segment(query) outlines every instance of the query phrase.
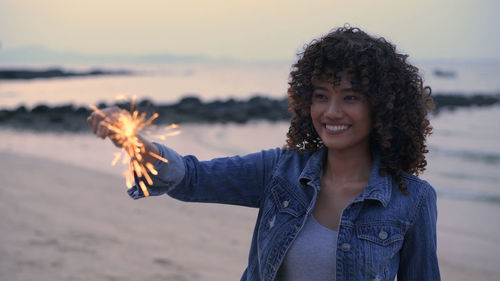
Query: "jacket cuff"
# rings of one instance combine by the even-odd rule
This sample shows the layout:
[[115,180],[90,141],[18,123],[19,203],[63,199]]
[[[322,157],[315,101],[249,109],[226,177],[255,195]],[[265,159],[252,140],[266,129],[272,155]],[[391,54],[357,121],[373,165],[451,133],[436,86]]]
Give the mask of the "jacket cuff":
[[134,199],[137,199],[145,197],[143,192],[138,183],[141,181],[144,182],[148,191],[151,196],[156,196],[164,194],[171,190],[183,180],[185,173],[185,166],[183,157],[173,150],[164,145],[153,142],[153,143],[160,151],[159,155],[168,160],[168,164],[158,159],[154,164],[154,168],[159,173],[156,175],[149,174],[154,184],[150,185],[146,182],[145,177],[138,177],[134,174],[135,180],[134,185],[127,191],[130,197]]

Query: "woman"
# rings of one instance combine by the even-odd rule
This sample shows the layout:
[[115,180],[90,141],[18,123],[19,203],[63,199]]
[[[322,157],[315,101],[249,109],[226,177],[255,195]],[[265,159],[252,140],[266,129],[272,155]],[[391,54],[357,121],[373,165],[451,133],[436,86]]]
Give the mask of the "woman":
[[[397,53],[394,46],[382,38],[373,38],[357,28],[344,27],[337,29],[308,45],[292,69],[288,91],[292,118],[286,146],[240,157],[222,158],[201,162],[193,156],[181,156],[165,146],[142,139],[147,149],[168,159],[168,164],[158,161],[154,164],[159,173],[148,188],[150,195],[167,194],[182,201],[234,204],[259,208],[250,251],[248,265],[241,280],[394,280],[395,276],[400,280],[440,280],[436,251],[436,194],[431,185],[415,176],[425,170],[426,137],[432,132],[426,115],[433,105],[429,88],[423,85],[417,69],[406,62],[407,56]],[[109,134],[100,115],[92,114],[87,121],[97,135],[104,138]],[[135,199],[144,197],[142,190],[135,185],[128,193]],[[144,161],[155,162],[146,153]],[[108,114],[119,110],[112,108],[105,110]]]

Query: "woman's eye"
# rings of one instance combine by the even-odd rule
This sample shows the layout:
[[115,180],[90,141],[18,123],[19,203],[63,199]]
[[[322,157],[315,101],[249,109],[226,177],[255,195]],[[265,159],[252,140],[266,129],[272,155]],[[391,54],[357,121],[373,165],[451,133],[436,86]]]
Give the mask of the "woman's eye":
[[344,97],[344,100],[351,101],[359,100],[360,98],[356,96],[352,95],[348,95]]
[[312,96],[317,100],[327,100],[327,96],[323,94],[317,93],[316,93]]

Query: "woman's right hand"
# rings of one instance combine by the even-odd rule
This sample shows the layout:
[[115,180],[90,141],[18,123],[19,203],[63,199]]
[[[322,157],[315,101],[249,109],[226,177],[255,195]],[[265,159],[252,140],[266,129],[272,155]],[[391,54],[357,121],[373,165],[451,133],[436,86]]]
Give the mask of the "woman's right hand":
[[[90,127],[95,135],[103,139],[107,137],[113,142],[116,147],[122,148],[122,143],[116,138],[110,137],[115,133],[109,129],[109,125],[118,124],[120,116],[127,115],[130,117],[130,113],[116,106],[105,108],[98,111],[94,111],[87,119],[87,122]],[[145,162],[155,163],[157,159],[149,154],[152,153],[157,155],[161,154],[160,153],[159,149],[148,140],[137,134],[136,136],[138,140],[143,144],[144,150],[141,154],[142,154],[142,161]]]
[[[109,107],[95,111],[87,118],[87,122],[96,136],[104,139],[114,134],[115,133],[107,128],[111,125],[117,122],[120,115],[126,114],[130,114],[129,112],[120,108],[116,106],[111,106],[113,107]],[[121,147],[122,146],[112,138],[110,138],[117,147]]]

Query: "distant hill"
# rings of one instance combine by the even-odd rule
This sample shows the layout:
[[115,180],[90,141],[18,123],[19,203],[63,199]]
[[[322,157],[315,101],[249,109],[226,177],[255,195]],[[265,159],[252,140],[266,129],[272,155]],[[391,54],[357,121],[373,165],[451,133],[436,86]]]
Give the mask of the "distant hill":
[[43,70],[27,69],[4,69],[0,68],[0,80],[23,80],[40,79],[57,78],[70,77],[87,76],[120,75],[131,75],[134,73],[132,71],[124,70],[109,70],[95,69],[88,71],[83,72],[79,72],[69,71],[58,68],[52,68]]
[[[164,54],[127,55],[114,55],[106,54],[96,55],[73,52],[56,51],[40,46],[25,46],[27,47],[12,48],[10,49],[0,48],[0,65],[5,64],[32,63],[47,63],[51,64],[64,63],[104,63],[127,62],[187,62],[210,61],[220,60],[198,55],[192,55],[188,56],[184,55]],[[220,59],[224,61],[228,59]]]

